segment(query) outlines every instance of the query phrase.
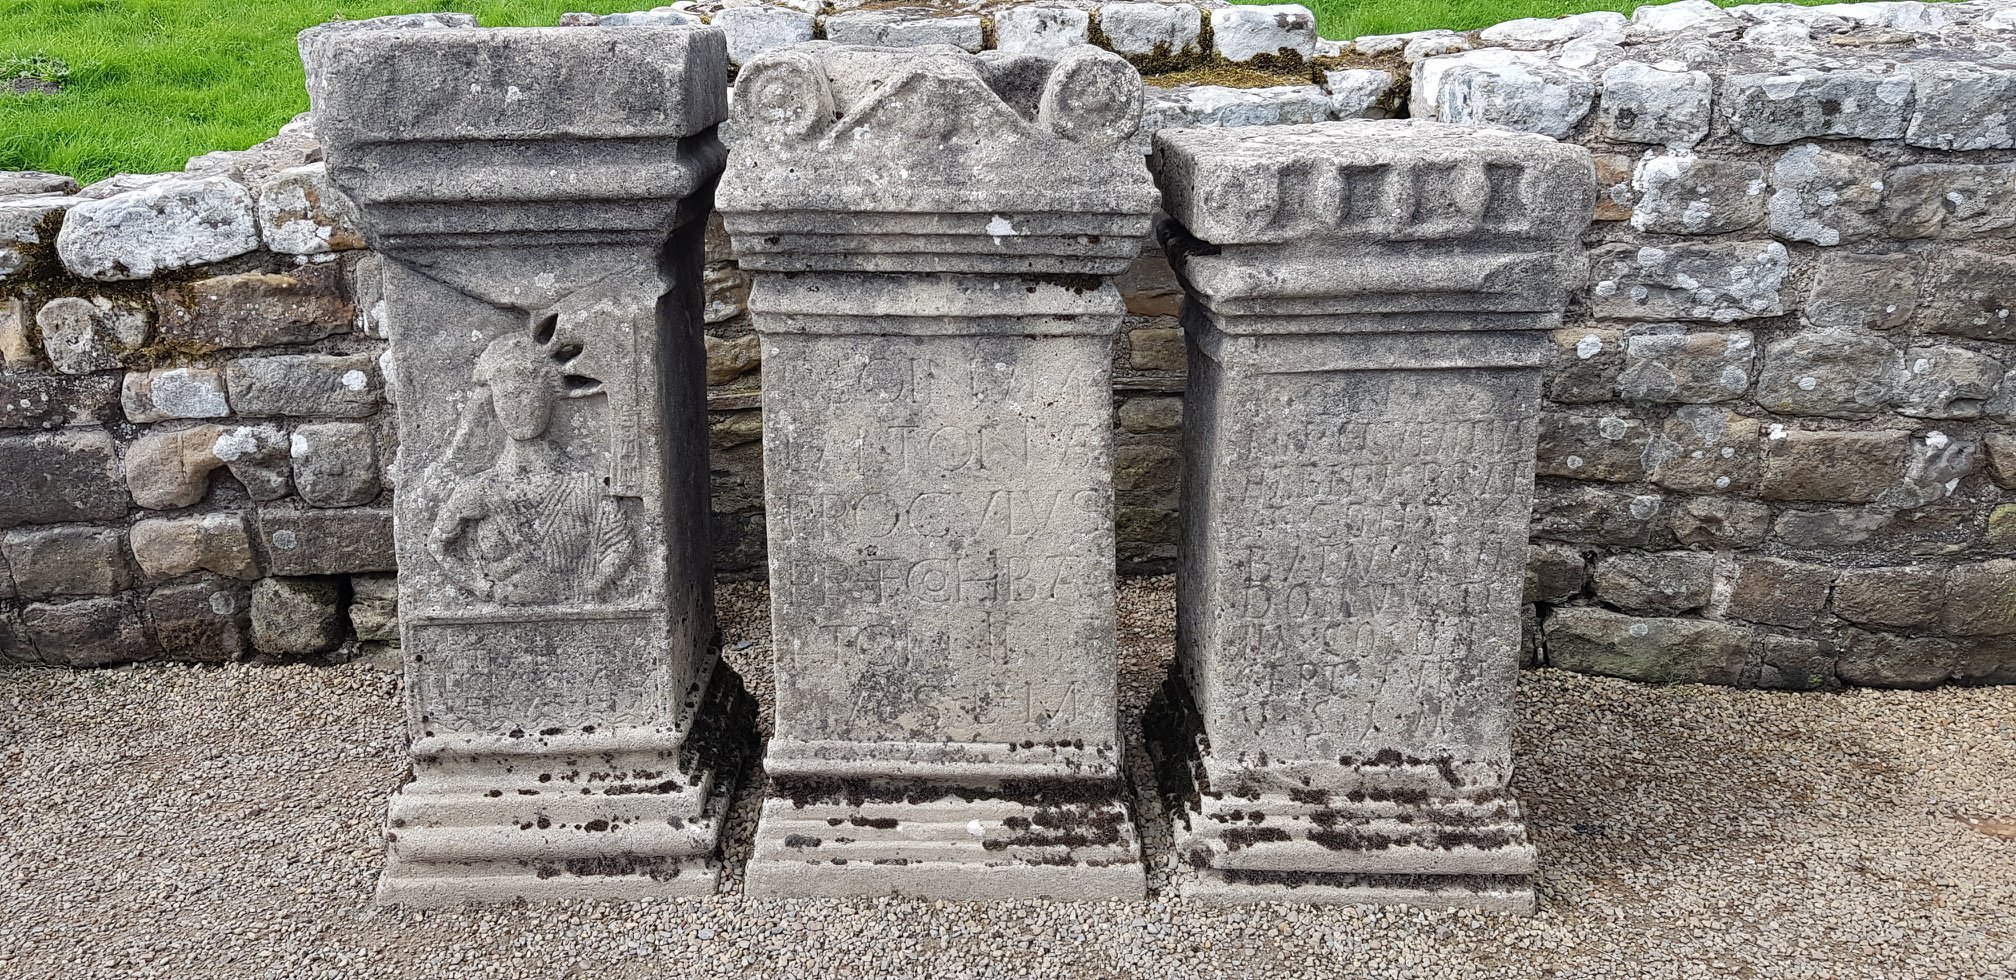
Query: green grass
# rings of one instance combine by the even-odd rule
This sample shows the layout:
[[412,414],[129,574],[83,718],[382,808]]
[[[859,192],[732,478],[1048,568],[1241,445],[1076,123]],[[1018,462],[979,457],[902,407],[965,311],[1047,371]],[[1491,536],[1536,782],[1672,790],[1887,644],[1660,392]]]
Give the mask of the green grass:
[[[343,0],[0,0],[0,170],[27,169],[65,173],[87,182],[117,172],[179,171],[188,157],[218,149],[241,149],[268,137],[287,119],[308,107],[293,35],[317,23],[423,10],[454,10],[475,13],[486,26],[552,25],[567,10],[606,12],[649,8],[654,0]],[[1338,38],[1436,27],[1470,29],[1517,17],[1548,16],[1597,9],[1627,10],[1636,4],[1602,0],[1305,0],[1318,14],[1324,36]],[[59,83],[61,94],[9,94],[8,80],[19,77]]]

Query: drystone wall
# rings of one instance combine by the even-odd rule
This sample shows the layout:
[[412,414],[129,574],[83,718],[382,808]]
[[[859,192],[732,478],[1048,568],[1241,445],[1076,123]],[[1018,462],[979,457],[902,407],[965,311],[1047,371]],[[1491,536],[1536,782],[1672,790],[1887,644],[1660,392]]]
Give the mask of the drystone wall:
[[[1734,7],[1684,0],[1637,10],[1346,41],[1321,40],[1301,7],[1049,4],[924,11],[693,4],[562,22],[603,28],[704,20],[725,31],[731,64],[787,44],[823,38],[1040,54],[1082,39],[1128,56],[1149,78],[1142,150],[1153,130],[1407,115],[1544,133],[1594,150],[1603,187],[1589,236],[1591,275],[1570,306],[1545,383],[1529,593],[1528,661],[1626,676],[1794,688],[2016,681],[2016,176],[2016,2]],[[375,321],[377,271],[349,206],[322,174],[310,120],[249,151],[196,157],[182,174],[119,176],[84,189],[48,175],[0,175],[0,545],[0,646],[12,660],[89,665],[156,658],[344,656],[395,637],[389,497],[397,449]],[[1122,571],[1170,571],[1176,558],[1185,360],[1175,278],[1153,248],[1117,281],[1129,309],[1112,369],[1117,540]],[[705,295],[716,563],[725,574],[760,575],[765,565],[759,345],[745,313],[749,285],[717,217],[708,227]],[[404,21],[463,27],[464,15],[421,15]]]

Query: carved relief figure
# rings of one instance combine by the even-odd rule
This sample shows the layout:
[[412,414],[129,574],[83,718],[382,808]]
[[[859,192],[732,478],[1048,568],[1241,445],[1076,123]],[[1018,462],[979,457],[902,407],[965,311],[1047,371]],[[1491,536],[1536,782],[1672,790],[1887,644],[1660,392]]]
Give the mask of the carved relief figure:
[[635,568],[637,550],[623,498],[613,495],[596,462],[584,462],[565,452],[552,431],[561,401],[602,393],[600,380],[569,372],[582,350],[578,344],[554,344],[552,316],[538,322],[531,336],[509,335],[493,340],[478,357],[472,378],[477,390],[448,455],[448,463],[465,454],[493,418],[505,439],[488,468],[456,480],[430,531],[426,547],[451,582],[476,597],[506,606],[555,606],[608,603],[623,598],[618,583]]

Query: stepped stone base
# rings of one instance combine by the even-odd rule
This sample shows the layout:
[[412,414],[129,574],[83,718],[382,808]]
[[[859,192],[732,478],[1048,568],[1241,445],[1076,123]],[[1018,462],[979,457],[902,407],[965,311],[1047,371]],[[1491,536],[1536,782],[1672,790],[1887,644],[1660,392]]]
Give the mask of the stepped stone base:
[[914,790],[884,791],[883,799],[840,792],[770,798],[765,802],[754,853],[745,873],[745,892],[751,897],[859,897],[881,895],[958,900],[1067,899],[1142,899],[1146,885],[1139,847],[1125,806],[1113,799],[1052,802],[1040,794],[1016,798]]
[[415,777],[392,798],[388,823],[388,865],[376,895],[381,905],[436,906],[476,902],[711,895],[719,882],[719,836],[739,772],[754,758],[754,705],[734,672],[715,659],[708,684],[696,687],[678,726],[663,728],[423,739],[414,743]]
[[1185,900],[1229,904],[1263,903],[1352,904],[1377,905],[1397,904],[1436,908],[1468,908],[1531,914],[1536,899],[1528,878],[1521,876],[1379,875],[1231,871],[1206,868],[1199,871],[1197,878],[1179,886]]

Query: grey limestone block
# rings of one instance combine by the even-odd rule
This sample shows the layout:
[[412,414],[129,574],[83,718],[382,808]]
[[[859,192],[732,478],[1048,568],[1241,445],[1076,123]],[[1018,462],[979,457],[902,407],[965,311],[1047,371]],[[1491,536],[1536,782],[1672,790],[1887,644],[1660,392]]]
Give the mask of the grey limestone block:
[[143,423],[177,419],[207,419],[228,416],[230,412],[222,374],[215,367],[192,366],[126,371],[121,389],[121,406],[128,421]]
[[978,52],[984,45],[984,26],[981,17],[974,15],[937,16],[929,8],[899,8],[886,10],[857,10],[832,15],[825,19],[825,36],[835,44],[901,48],[948,45],[969,52]]
[[1883,168],[1879,163],[1854,155],[1825,150],[1815,144],[1804,144],[1786,151],[1774,165],[1771,183],[1774,189],[1770,202],[1771,232],[1782,239],[1832,246],[1866,239],[1881,233],[1880,203],[1885,185]]
[[1707,72],[1671,70],[1639,62],[1622,62],[1604,71],[1597,119],[1598,129],[1605,137],[1622,142],[1663,144],[1674,147],[1690,147],[1707,137],[1711,120],[1712,82]]
[[1883,74],[1872,71],[1796,68],[1780,73],[1733,74],[1723,81],[1719,108],[1739,138],[1754,144],[1776,145],[1814,138],[1896,139],[1905,136],[1906,109],[1911,100],[1914,79],[1908,74]]
[[0,198],[74,194],[79,188],[77,181],[65,175],[34,171],[0,171]]
[[348,632],[343,612],[343,597],[339,582],[329,578],[262,578],[252,585],[249,604],[249,624],[252,643],[262,654],[295,655],[328,652],[341,645]]
[[105,521],[123,518],[133,502],[125,486],[112,434],[100,428],[74,428],[50,433],[0,435],[0,471],[11,475],[0,487],[0,527],[78,521]]
[[728,59],[739,65],[766,51],[812,40],[815,32],[815,14],[779,7],[752,5],[722,10],[712,16],[711,25],[724,32]]
[[1097,11],[1099,27],[1111,50],[1128,57],[1180,57],[1196,51],[1201,31],[1202,11],[1195,5],[1140,2],[1101,3]]
[[762,55],[741,69],[733,99],[735,147],[717,201],[743,267],[757,273],[749,307],[762,342],[764,481],[775,631],[776,724],[763,765],[771,780],[744,886],[753,896],[908,895],[954,898],[1139,898],[1146,888],[1135,832],[1125,810],[1116,697],[1115,536],[1110,368],[1124,307],[1111,278],[1128,269],[1148,230],[1154,189],[1132,138],[1141,118],[1141,81],[1114,53],[1079,45],[1056,58],[893,51],[816,43]]
[[165,657],[178,660],[213,661],[242,659],[253,652],[251,629],[252,594],[244,582],[207,575],[156,587],[145,599],[146,616]]
[[1221,6],[1212,8],[1210,14],[1214,50],[1222,58],[1235,63],[1264,59],[1293,59],[1306,60],[1314,57],[1317,38],[1315,17],[1307,7],[1294,4],[1252,6]]
[[1784,312],[1781,290],[1792,263],[1786,248],[1777,242],[1718,241],[1648,245],[1610,244],[1593,251],[1589,305],[1598,316],[1626,320],[1679,320],[1727,323],[1739,320],[1780,315]]
[[[1179,821],[1177,851],[1199,870],[1186,894],[1209,900],[1388,901],[1529,909],[1535,857],[1515,801],[1509,800],[1511,699],[1519,657],[1543,365],[1554,358],[1551,334],[1586,265],[1579,243],[1597,193],[1589,153],[1543,137],[1414,120],[1158,133],[1152,163],[1169,217],[1159,236],[1188,291],[1183,315],[1189,350],[1177,669],[1155,725],[1209,747],[1199,755],[1167,751],[1157,763],[1196,790]],[[1251,813],[1264,814],[1265,837],[1246,832]]]
[[56,240],[58,257],[71,273],[82,278],[107,281],[146,279],[156,274],[236,257],[259,247],[260,239],[251,194],[244,186],[223,176],[174,179],[69,207]]
[[1659,233],[1691,235],[1716,235],[1747,229],[1759,223],[1765,215],[1766,189],[1763,168],[1755,163],[1674,154],[1649,157],[1638,165],[1633,180],[1637,198],[1630,221],[1637,230]]
[[[301,44],[331,183],[357,205],[364,237],[382,257],[373,314],[391,339],[388,372],[373,358],[313,363],[314,385],[275,385],[274,413],[343,416],[374,410],[381,377],[398,409],[396,522],[382,507],[260,508],[260,525],[271,572],[278,576],[390,572],[396,566],[414,780],[393,797],[381,901],[417,905],[581,897],[634,898],[713,893],[723,801],[738,777],[735,762],[752,731],[739,682],[719,670],[711,591],[701,303],[702,229],[724,154],[713,132],[726,113],[724,34],[708,27],[631,26],[620,29],[395,29],[328,31]],[[367,489],[325,471],[312,443],[341,443],[337,430],[298,426],[293,479],[309,501],[355,503]],[[233,374],[234,407],[248,413]]]
[[325,422],[299,425],[291,433],[290,443],[293,477],[297,492],[306,503],[320,507],[343,507],[371,503],[380,493],[378,452],[371,426],[365,423],[347,422]]
[[258,185],[256,210],[263,244],[267,250],[283,254],[312,255],[363,248],[364,244],[355,205],[330,182],[325,164],[318,162],[284,170]]
[[1911,67],[1916,93],[1904,140],[1914,146],[1953,150],[2007,149],[2016,146],[2016,117],[2009,109],[2016,101],[2016,68],[2004,65],[1935,62]]
[[151,314],[145,307],[103,296],[85,297],[67,296],[49,300],[35,313],[35,321],[42,334],[43,348],[53,369],[60,374],[78,375],[119,368],[128,356],[147,342],[151,328]]
[[50,254],[64,215],[71,207],[84,202],[85,198],[70,196],[52,196],[10,200],[0,199],[0,281],[14,275]]
[[50,430],[116,421],[118,415],[120,380],[115,372],[72,377],[25,370],[8,373],[0,372],[0,430],[17,429]]
[[281,354],[237,358],[227,363],[224,372],[229,399],[237,415],[246,417],[315,416],[354,418],[375,414],[384,402],[383,381],[375,354]]
[[1026,5],[1003,8],[994,15],[995,48],[1001,51],[1055,58],[1073,46],[1087,43],[1091,15],[1087,11],[1070,7]]
[[1692,551],[1668,551],[1664,552],[1628,552],[1599,558],[1595,564],[1594,577],[1595,595],[1598,600],[1630,612],[1647,615],[1676,615],[1700,609],[1712,600],[1715,579],[1716,557],[1711,553]]

